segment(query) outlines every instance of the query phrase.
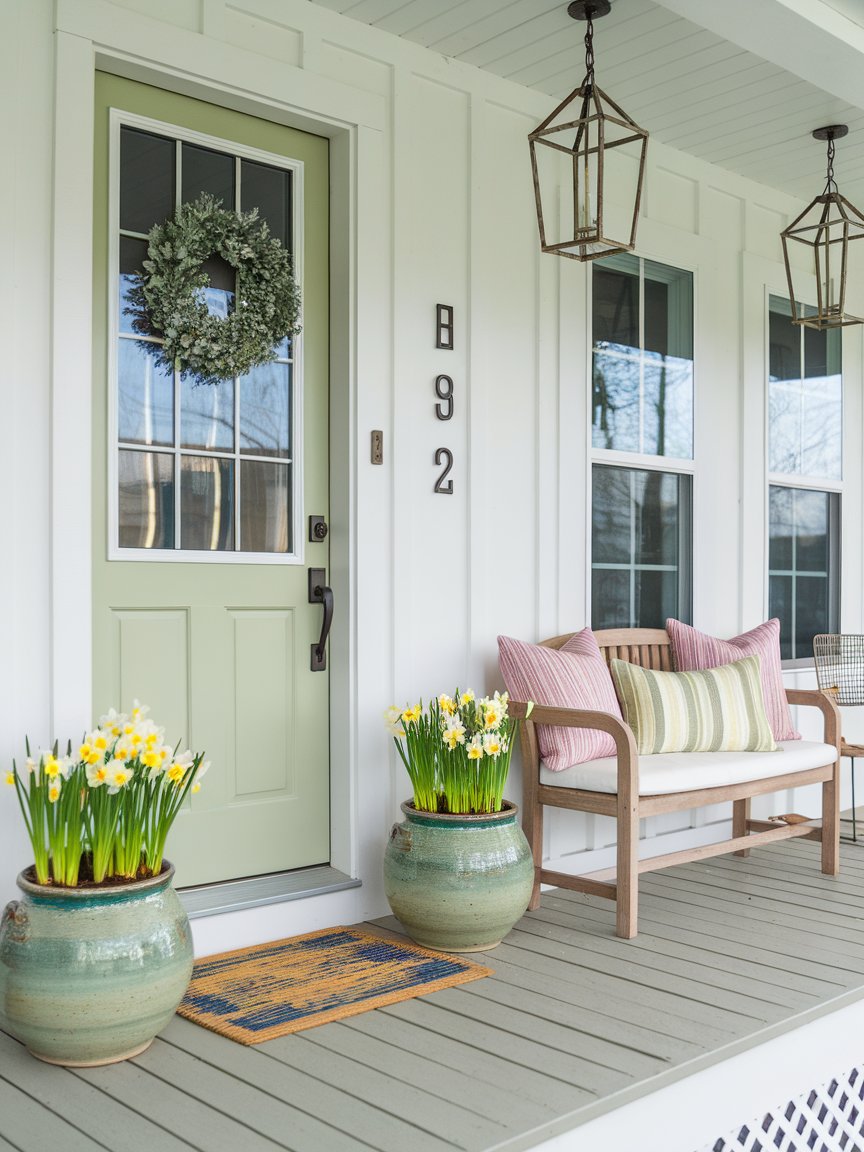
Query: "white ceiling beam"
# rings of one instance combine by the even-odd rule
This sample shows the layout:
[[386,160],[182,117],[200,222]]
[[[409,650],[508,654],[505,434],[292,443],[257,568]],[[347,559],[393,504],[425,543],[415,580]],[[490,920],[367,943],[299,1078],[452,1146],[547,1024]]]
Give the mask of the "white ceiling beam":
[[821,0],[705,0],[657,0],[668,10],[707,29],[774,64],[804,79],[842,101],[864,109],[864,27]]

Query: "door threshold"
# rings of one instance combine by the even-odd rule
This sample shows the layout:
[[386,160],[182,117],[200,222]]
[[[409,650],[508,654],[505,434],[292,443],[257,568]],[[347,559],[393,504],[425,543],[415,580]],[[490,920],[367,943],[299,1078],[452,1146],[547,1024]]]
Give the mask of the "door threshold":
[[328,865],[319,866],[288,872],[270,874],[219,883],[194,886],[178,890],[179,899],[190,919],[248,908],[325,894],[361,886],[361,882]]

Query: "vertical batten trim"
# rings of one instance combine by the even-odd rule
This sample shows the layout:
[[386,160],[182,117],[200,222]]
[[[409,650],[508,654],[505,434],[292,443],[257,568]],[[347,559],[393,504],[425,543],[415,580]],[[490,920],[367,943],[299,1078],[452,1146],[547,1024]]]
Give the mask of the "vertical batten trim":
[[[405,151],[401,146],[407,135],[407,75],[404,67],[394,64],[392,68],[390,121],[392,168],[391,259],[392,319],[391,362],[393,369],[390,400],[391,427],[384,439],[384,461],[394,477],[399,476],[403,455],[402,438],[396,434],[400,424],[399,366],[404,362],[401,357],[400,315],[405,306],[400,293],[400,270],[401,238],[407,217],[406,198],[399,194],[406,168]],[[403,705],[402,697],[395,695],[409,679],[412,620],[410,609],[410,580],[402,578],[404,569],[410,564],[410,550],[398,546],[399,525],[410,524],[411,496],[405,483],[392,485],[391,510],[393,532],[390,556],[392,587],[392,617],[395,623],[391,633],[392,669],[394,702]],[[397,813],[404,789],[404,769],[390,743],[388,813]]]
[[456,380],[456,391],[464,396],[463,406],[466,431],[466,554],[468,559],[466,596],[469,607],[463,662],[469,682],[484,686],[485,677],[481,652],[488,636],[486,598],[484,592],[491,577],[487,569],[487,526],[481,513],[487,452],[486,423],[482,418],[487,396],[488,383],[480,358],[480,342],[473,337],[473,320],[483,314],[481,293],[483,286],[480,270],[483,264],[483,248],[481,241],[484,221],[481,209],[483,198],[478,189],[487,161],[486,101],[472,91],[468,95],[468,120],[466,168],[468,173],[467,212],[469,239],[466,252],[466,315],[457,329],[467,344],[465,360],[466,378],[460,389]]
[[[92,529],[91,525],[92,451],[92,383],[93,153],[94,56],[91,41],[59,32],[55,34],[54,160],[52,222],[52,288],[50,441],[51,701],[52,732],[76,732],[92,709]],[[69,676],[70,660],[74,661],[75,675]]]

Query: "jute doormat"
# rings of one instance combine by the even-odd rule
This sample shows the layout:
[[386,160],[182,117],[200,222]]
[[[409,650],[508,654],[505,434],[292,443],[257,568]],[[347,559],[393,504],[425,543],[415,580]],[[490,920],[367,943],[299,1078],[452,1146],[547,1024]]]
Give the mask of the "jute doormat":
[[179,1015],[248,1046],[485,976],[491,970],[468,960],[377,936],[353,928],[337,927],[204,958],[195,963],[190,986],[178,1010]]

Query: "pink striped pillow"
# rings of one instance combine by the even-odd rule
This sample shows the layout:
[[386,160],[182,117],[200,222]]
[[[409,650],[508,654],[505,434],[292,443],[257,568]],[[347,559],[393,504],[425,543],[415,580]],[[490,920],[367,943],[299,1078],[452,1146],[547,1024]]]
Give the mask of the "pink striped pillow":
[[677,671],[693,671],[707,669],[735,662],[744,656],[755,655],[760,656],[760,674],[767,716],[775,741],[802,739],[800,733],[794,729],[783,684],[779,638],[780,634],[780,619],[773,618],[751,630],[727,641],[712,637],[682,622],[672,619],[666,620],[666,629],[670,638],[674,663]]
[[[499,663],[508,693],[512,699],[544,705],[604,711],[622,717],[611,676],[591,630],[587,628],[573,636],[558,650],[526,643],[503,636],[498,637]],[[615,743],[610,735],[601,731],[560,727],[538,726],[537,731],[540,754],[548,770],[559,771],[579,763],[616,754]]]

